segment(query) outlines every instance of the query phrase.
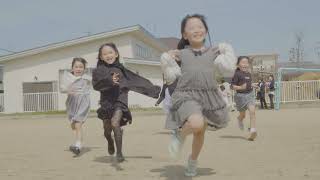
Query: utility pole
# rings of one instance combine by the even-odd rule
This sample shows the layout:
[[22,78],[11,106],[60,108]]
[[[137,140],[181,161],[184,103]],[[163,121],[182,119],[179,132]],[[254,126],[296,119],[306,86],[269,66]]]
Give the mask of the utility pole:
[[302,32],[300,32],[295,34],[295,47],[291,48],[289,51],[289,60],[292,62],[296,63],[296,65],[299,69],[301,65],[301,64],[304,60],[304,53],[303,40],[304,36]]

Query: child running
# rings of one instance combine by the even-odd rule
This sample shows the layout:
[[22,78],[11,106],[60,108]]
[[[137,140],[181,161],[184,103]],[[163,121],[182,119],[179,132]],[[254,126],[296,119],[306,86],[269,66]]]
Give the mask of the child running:
[[131,113],[128,107],[128,92],[131,90],[153,98],[158,98],[160,91],[160,87],[154,85],[148,80],[126,69],[119,61],[119,52],[115,44],[111,43],[103,44],[99,49],[97,67],[93,72],[93,88],[100,92],[100,107],[97,111],[98,117],[103,121],[104,131],[104,135],[108,143],[108,153],[112,156],[115,152],[114,141],[111,134],[113,131],[117,150],[116,157],[118,162],[122,162],[125,160],[122,153],[122,144],[123,130],[121,127],[132,123],[132,118]]
[[66,101],[66,109],[69,121],[71,122],[71,128],[75,133],[76,140],[75,144],[71,145],[69,149],[75,154],[78,155],[80,154],[82,146],[83,135],[82,134],[82,124],[86,121],[88,114],[90,110],[90,97],[91,77],[85,74],[86,64],[86,60],[82,58],[74,58],[72,62],[72,72],[64,71],[61,87],[62,92],[69,94]]
[[[219,87],[216,80],[213,66],[217,66],[220,72],[233,72],[235,68],[235,58],[225,59],[217,58],[221,53],[225,53],[222,48],[205,46],[205,38],[208,33],[208,27],[206,22],[204,16],[196,14],[194,15],[188,15],[182,20],[181,27],[181,33],[182,37],[178,46],[178,50],[172,50],[168,52],[170,57],[181,63],[181,75],[179,78],[176,89],[172,95],[172,106],[166,124],[166,128],[174,131],[172,140],[169,146],[169,151],[172,157],[177,157],[188,134],[193,134],[192,151],[190,156],[189,156],[185,173],[186,176],[197,176],[197,160],[201,151],[204,141],[204,136],[207,125],[217,129],[226,127],[229,120],[226,104],[219,92]],[[167,56],[162,55],[163,58]]]
[[255,98],[253,90],[252,83],[251,73],[248,71],[249,67],[249,58],[246,56],[239,56],[237,62],[237,68],[231,83],[231,88],[236,91],[234,98],[236,105],[237,110],[239,111],[238,122],[239,128],[244,131],[244,127],[243,120],[245,119],[246,115],[246,110],[249,110],[250,118],[250,134],[248,138],[249,141],[253,141],[256,137],[257,136],[256,125],[255,104]]

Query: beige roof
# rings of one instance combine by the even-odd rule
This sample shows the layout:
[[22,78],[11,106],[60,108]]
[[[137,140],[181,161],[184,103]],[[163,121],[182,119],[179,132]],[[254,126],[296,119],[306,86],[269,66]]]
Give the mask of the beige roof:
[[97,40],[104,38],[108,38],[128,33],[133,33],[139,37],[143,39],[145,39],[150,40],[150,41],[154,47],[161,49],[163,51],[165,51],[169,49],[168,47],[156,38],[141,26],[139,25],[134,25],[136,26],[132,26],[113,30],[88,36],[78,38],[61,42],[50,44],[43,46],[30,49],[15,53],[3,56],[0,57],[0,62],[3,62],[18,58],[37,54],[52,50],[66,47],[71,46],[78,44],[89,42]]

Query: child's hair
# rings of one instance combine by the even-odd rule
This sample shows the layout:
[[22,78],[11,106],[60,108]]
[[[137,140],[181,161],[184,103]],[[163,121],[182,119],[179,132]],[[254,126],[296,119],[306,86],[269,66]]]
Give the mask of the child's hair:
[[[237,61],[236,65],[239,65],[241,61],[241,60],[246,59],[249,61],[249,57],[247,56],[239,56],[237,59]],[[236,70],[240,70],[239,66],[238,68],[237,66]]]
[[119,63],[119,57],[120,55],[118,50],[115,44],[111,42],[112,43],[106,43],[100,46],[98,53],[98,58],[97,56],[98,61],[98,65],[100,61],[102,61],[101,57],[102,51],[103,48],[107,46],[112,48],[116,53],[117,55],[118,53],[118,58],[117,56],[115,62],[118,61]]
[[[119,68],[127,79],[129,79],[129,77],[128,77],[124,66],[120,63],[119,59],[120,55],[118,50],[115,44],[111,42],[112,43],[106,43],[100,46],[98,54],[98,58],[97,67],[103,65],[111,66]],[[109,65],[111,64],[107,64],[101,59],[102,49],[107,46],[110,47],[116,52],[117,56],[118,55],[115,60],[113,64]]]
[[76,58],[73,58],[72,64],[72,68],[73,68],[75,63],[78,62],[82,63],[84,66],[84,70],[86,67],[87,62],[84,58],[78,57],[74,57]]
[[272,80],[274,80],[274,76],[272,74],[268,76],[272,78]]
[[223,91],[225,90],[225,86],[224,85],[220,85],[220,90]]
[[[192,15],[188,15],[184,17],[181,23],[181,33],[182,37],[179,42],[177,46],[177,49],[184,49],[187,45],[191,45],[190,44],[188,40],[183,38],[183,32],[184,34],[186,24],[189,19],[194,18],[198,18],[203,24],[208,34],[209,31],[208,26],[205,20],[205,17],[202,15],[198,14],[194,14]],[[210,35],[209,36],[209,40],[211,44],[211,42]]]

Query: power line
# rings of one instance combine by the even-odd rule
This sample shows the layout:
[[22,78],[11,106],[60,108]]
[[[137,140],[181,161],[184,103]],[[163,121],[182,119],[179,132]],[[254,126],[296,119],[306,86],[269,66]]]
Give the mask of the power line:
[[7,49],[1,48],[0,49],[0,50],[12,53],[16,53],[15,52]]

